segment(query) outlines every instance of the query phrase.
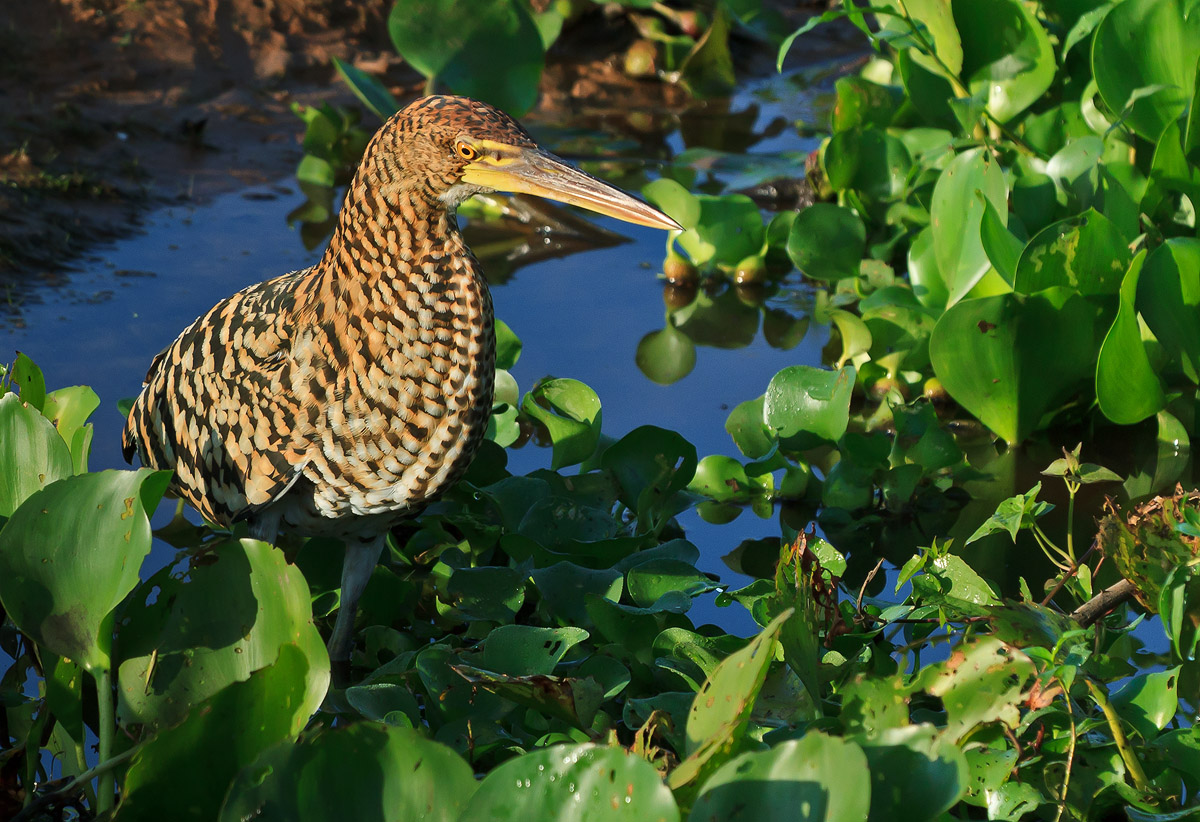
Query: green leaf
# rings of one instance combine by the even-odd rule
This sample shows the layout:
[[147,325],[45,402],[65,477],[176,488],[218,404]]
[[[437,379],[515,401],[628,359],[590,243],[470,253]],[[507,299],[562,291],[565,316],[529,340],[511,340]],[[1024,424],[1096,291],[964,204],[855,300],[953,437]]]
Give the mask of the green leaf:
[[990,202],[1003,224],[1007,225],[1007,203],[1008,187],[998,162],[985,149],[977,148],[959,154],[942,172],[934,188],[930,207],[933,251],[941,276],[948,286],[948,305],[959,302],[979,281],[991,265],[984,249],[980,231],[985,205]]
[[335,183],[335,169],[329,161],[311,154],[307,154],[302,159],[296,171],[296,177],[301,182],[323,187],[332,187]]
[[731,194],[722,196],[695,195],[700,207],[700,215],[694,226],[680,234],[677,241],[696,265],[700,266],[710,262],[732,268],[750,255],[759,253],[762,249],[766,230],[757,205],[747,195]]
[[1097,399],[1101,412],[1109,419],[1119,424],[1133,424],[1157,413],[1165,407],[1165,398],[1161,384],[1150,361],[1143,341],[1135,303],[1139,280],[1147,253],[1143,250],[1131,263],[1122,283],[1117,314],[1102,343],[1097,361],[1095,382]]
[[118,671],[119,718],[124,725],[145,725],[156,730],[180,722],[195,706],[233,682],[245,681],[253,672],[274,663],[284,645],[295,646],[305,655],[308,686],[303,704],[298,709],[311,714],[319,707],[329,684],[329,663],[323,640],[313,624],[309,588],[299,570],[267,543],[249,539],[208,546],[183,569],[167,567],[150,577],[132,597],[141,606],[128,608],[120,631]]
[[658,533],[671,516],[686,508],[686,503],[679,500],[677,496],[693,478],[697,465],[696,448],[677,433],[653,426],[646,425],[638,427],[607,448],[601,459],[601,466],[614,474],[620,489],[619,499],[637,514],[639,533]]
[[1093,336],[1094,310],[1085,299],[1074,294],[1058,305],[1061,295],[1047,292],[1022,299],[1009,295],[967,300],[951,307],[938,321],[930,340],[930,358],[936,374],[952,397],[1008,443],[1020,442],[1044,424],[1043,418],[1065,401],[1078,398],[1081,381],[1090,380],[1096,355]]
[[759,397],[739,404],[730,412],[725,424],[725,428],[742,454],[752,459],[762,458],[770,452],[774,443],[771,433],[765,422],[764,413],[765,397]]
[[115,818],[119,821],[148,819],[209,820],[216,818],[228,789],[239,770],[253,762],[266,749],[299,733],[310,717],[299,708],[307,703],[308,679],[304,652],[290,646],[282,647],[275,663],[252,674],[248,680],[231,684],[211,697],[177,726],[166,729],[139,748],[128,768]]
[[771,380],[764,399],[764,417],[766,424],[784,438],[807,432],[826,440],[835,441],[841,438],[848,424],[850,399],[852,394],[856,372],[853,366],[846,366],[836,372],[808,366],[791,366],[780,371]]
[[969,786],[968,763],[959,748],[947,740],[930,724],[888,729],[868,740],[862,741],[872,779],[870,820],[904,819],[919,822],[938,819],[961,799]]
[[87,418],[100,406],[100,399],[89,386],[72,386],[55,390],[46,395],[43,411],[44,416],[53,422],[63,440],[70,446],[74,472],[78,474],[87,473],[87,464],[92,437],[92,426],[86,423]]
[[569,649],[588,638],[588,632],[577,627],[547,628],[523,625],[504,625],[493,630],[484,640],[483,649],[478,661],[478,666],[492,672],[517,676],[549,675]]
[[1032,12],[1019,0],[955,0],[952,4],[955,23],[961,39],[963,60],[962,74],[972,95],[985,95],[990,114],[1001,122],[1007,122],[1028,108],[1050,88],[1055,76],[1057,65],[1047,32]]
[[699,223],[701,215],[701,201],[676,181],[666,177],[653,180],[642,187],[641,192],[644,197],[674,219],[686,229],[695,228]]
[[108,471],[64,478],[31,495],[0,530],[0,602],[19,629],[49,651],[77,662],[92,674],[111,669],[113,610],[138,583],[138,571],[152,544],[149,517],[166,489],[171,472],[142,469],[135,471]]
[[991,202],[985,200],[985,209],[981,222],[981,238],[984,250],[991,264],[1010,286],[1015,282],[1018,262],[1025,244],[1008,229],[1004,220]]
[[995,513],[984,522],[965,543],[969,544],[991,533],[1007,532],[1014,543],[1020,530],[1033,528],[1039,518],[1052,511],[1055,505],[1042,501],[1038,501],[1037,497],[1041,491],[1041,484],[1039,481],[1026,493],[1009,498],[1000,503]]
[[777,616],[744,648],[732,654],[719,664],[696,695],[687,719],[685,758],[670,776],[670,785],[676,789],[717,767],[729,757],[744,734],[755,701],[763,685],[773,656],[772,649],[783,624],[793,613],[790,609]]
[[1190,5],[1184,0],[1126,0],[1115,6],[1096,29],[1092,51],[1092,68],[1099,91],[1111,112],[1122,112],[1138,89],[1159,86],[1160,90],[1135,101],[1127,117],[1128,124],[1143,138],[1155,142],[1168,124],[1177,118],[1191,99],[1200,51],[1200,18],[1192,5],[1190,14],[1184,14]]
[[1185,372],[1194,383],[1200,383],[1200,240],[1175,237],[1148,254],[1137,283],[1137,307],[1156,338],[1171,355],[1182,360]]
[[72,475],[74,471],[72,456],[68,447],[51,422],[34,408],[23,402],[17,394],[9,392],[0,397],[0,516],[9,518],[26,499],[55,481]]
[[583,383],[572,379],[549,379],[541,382],[523,397],[521,410],[546,426],[550,436],[553,449],[551,469],[555,470],[584,461],[595,451],[600,436],[601,414],[600,400],[594,391]]
[[1125,240],[1114,224],[1099,212],[1089,208],[1086,212],[1052,224],[1032,238],[1021,254],[1012,284],[1017,293],[1030,294],[1057,285],[1072,288],[1085,295],[1107,295],[1116,293],[1133,257]]
[[[947,70],[953,75],[958,75],[963,69],[964,60],[963,45],[952,13],[950,0],[883,0],[877,4],[880,8],[893,10],[894,14],[877,14],[881,34],[893,35],[890,40],[894,47],[911,46],[912,56],[930,71],[943,73]],[[913,21],[923,29],[925,41],[917,40],[912,34],[912,26],[909,21]],[[925,46],[931,39],[933,48],[931,54]]]
[[399,109],[399,104],[383,84],[367,73],[333,56],[332,61],[336,70],[358,99],[382,120],[386,120]]
[[651,764],[619,747],[604,747],[587,743],[580,745],[557,745],[512,758],[487,774],[462,814],[461,819],[493,820],[497,822],[552,822],[582,819],[585,812],[588,822],[613,820],[678,822],[680,815],[673,796]]
[[1180,668],[1176,666],[1163,671],[1143,673],[1133,677],[1111,696],[1111,703],[1123,720],[1131,725],[1144,740],[1150,741],[1174,719],[1178,711],[1178,685]]
[[924,669],[923,679],[930,694],[941,698],[947,713],[947,723],[944,733],[949,740],[957,741],[977,725],[998,721],[1016,729],[1020,715],[1017,706],[1024,700],[1024,683],[1036,673],[1033,662],[1021,651],[989,637],[958,647],[947,662]]
[[510,371],[518,362],[522,349],[522,341],[503,320],[495,319],[496,345],[496,368]]
[[623,589],[624,578],[621,572],[611,568],[595,570],[564,561],[545,568],[533,570],[531,575],[542,599],[561,622],[571,625],[590,625],[586,604],[586,595],[591,594],[616,602],[620,599]]
[[680,80],[688,92],[697,97],[710,97],[728,94],[734,87],[736,80],[729,44],[729,22],[726,7],[722,4],[715,7],[711,24],[679,66]]
[[394,5],[388,19],[388,31],[398,52],[423,76],[444,83],[454,92],[486,101],[516,117],[528,112],[535,103],[544,60],[542,38],[527,5],[506,0],[402,0]]
[[800,739],[786,741],[769,750],[742,754],[718,769],[703,785],[690,818],[728,822],[780,819],[841,821],[846,820],[865,820],[872,805],[872,774],[862,748],[855,742],[811,731]]
[[39,412],[43,410],[46,394],[46,386],[42,371],[26,354],[18,353],[8,374],[8,378],[13,389],[19,392],[21,400]]
[[415,730],[362,723],[346,727],[328,728],[297,743],[282,743],[267,750],[238,774],[221,809],[220,822],[237,822],[248,819],[283,819],[307,822],[335,819],[371,820],[380,819],[419,819],[431,822],[455,822],[477,787],[471,767],[449,747],[424,738]]
[[[874,127],[863,127],[835,133],[825,147],[822,158],[828,184],[836,191],[854,191],[871,200],[885,201],[900,197],[903,193],[912,164],[908,149],[901,139]],[[822,209],[840,208],[829,204],[816,204],[803,210],[801,215],[815,207]]]

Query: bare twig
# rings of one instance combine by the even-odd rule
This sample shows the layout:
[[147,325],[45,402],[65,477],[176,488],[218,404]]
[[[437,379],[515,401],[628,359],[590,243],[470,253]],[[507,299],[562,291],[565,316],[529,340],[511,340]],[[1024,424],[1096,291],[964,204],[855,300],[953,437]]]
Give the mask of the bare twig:
[[1070,617],[1079,623],[1081,627],[1087,627],[1093,624],[1121,604],[1133,598],[1135,589],[1130,581],[1123,579],[1097,594],[1070,614]]

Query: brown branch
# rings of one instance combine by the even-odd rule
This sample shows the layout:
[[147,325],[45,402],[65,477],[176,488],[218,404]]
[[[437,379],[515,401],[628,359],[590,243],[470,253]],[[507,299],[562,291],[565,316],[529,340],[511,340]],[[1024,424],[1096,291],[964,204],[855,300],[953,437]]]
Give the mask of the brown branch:
[[1134,597],[1134,586],[1130,581],[1123,579],[1097,594],[1070,614],[1071,618],[1078,622],[1083,627],[1087,627],[1093,624],[1120,605]]

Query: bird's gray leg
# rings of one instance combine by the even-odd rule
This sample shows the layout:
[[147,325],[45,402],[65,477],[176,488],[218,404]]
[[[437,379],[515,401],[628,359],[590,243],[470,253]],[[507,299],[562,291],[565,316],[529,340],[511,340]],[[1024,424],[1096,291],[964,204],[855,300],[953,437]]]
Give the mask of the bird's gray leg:
[[328,647],[331,662],[348,662],[352,646],[352,637],[358,601],[382,552],[386,542],[386,532],[368,541],[357,540],[352,537],[347,541],[346,554],[342,573],[340,605]]

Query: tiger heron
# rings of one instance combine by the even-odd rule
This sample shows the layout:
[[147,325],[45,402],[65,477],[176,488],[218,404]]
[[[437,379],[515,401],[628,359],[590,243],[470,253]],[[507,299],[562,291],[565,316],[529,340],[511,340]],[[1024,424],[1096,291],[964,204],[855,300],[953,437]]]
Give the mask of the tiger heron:
[[631,223],[665,229],[680,228],[671,218],[540,149],[516,121],[489,105],[463,97],[433,96],[415,101],[389,119],[372,138],[348,190],[329,244],[317,265],[250,286],[210,308],[154,359],[123,431],[123,454],[154,468],[175,470],[172,489],[210,521],[226,526],[245,519],[251,536],[273,543],[280,531],[340,538],[346,545],[339,610],[328,646],[333,662],[348,662],[358,599],[382,552],[389,529],[444,493],[466,470],[484,434],[492,405],[495,364],[493,310],[488,287],[456,224],[456,207],[476,192],[522,192],[564,202]]

